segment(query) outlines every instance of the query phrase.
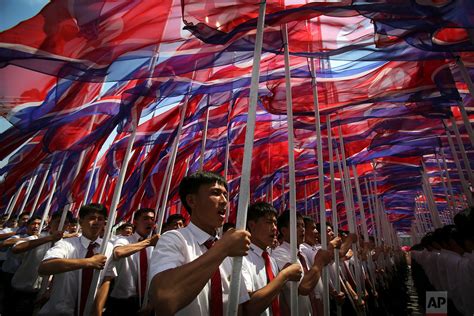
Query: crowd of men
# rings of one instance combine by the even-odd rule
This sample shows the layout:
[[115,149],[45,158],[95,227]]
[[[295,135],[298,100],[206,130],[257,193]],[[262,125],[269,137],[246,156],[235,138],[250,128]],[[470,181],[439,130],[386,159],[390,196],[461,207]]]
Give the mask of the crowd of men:
[[[298,315],[323,315],[323,299],[325,295],[322,277],[323,269],[328,269],[329,284],[328,291],[332,315],[340,308],[343,315],[371,314],[378,315],[391,313],[384,301],[393,301],[393,296],[384,300],[384,291],[391,288],[403,266],[404,257],[399,250],[382,244],[376,247],[374,239],[365,241],[355,234],[340,231],[336,237],[330,224],[326,225],[327,246],[320,245],[320,226],[311,218],[297,214],[297,262],[292,264],[290,240],[290,212],[286,210],[279,214],[271,204],[263,202],[252,203],[248,209],[246,230],[238,230],[228,224],[223,230],[228,204],[227,183],[221,176],[207,172],[198,172],[184,178],[178,187],[181,201],[189,216],[188,224],[180,214],[170,215],[163,227],[161,236],[155,233],[155,212],[151,209],[142,208],[133,213],[133,223],[120,224],[109,242],[103,245],[103,236],[107,218],[107,210],[102,204],[88,204],[80,208],[76,222],[69,212],[63,229],[59,231],[61,213],[54,213],[45,229],[40,233],[41,218],[20,213],[17,223],[13,218],[5,218],[0,235],[2,253],[1,282],[2,315],[227,315],[233,257],[243,256],[240,290],[238,301],[239,313],[246,315],[290,315],[290,282],[297,282]],[[99,270],[101,274],[95,289],[94,276]],[[92,304],[87,304],[90,291],[92,295]],[[336,264],[335,255],[341,263]]]
[[455,225],[447,225],[430,232],[423,237],[419,243],[411,248],[411,252],[413,279],[419,294],[419,298],[422,300],[421,305],[426,306],[425,297],[425,291],[447,291],[448,303],[448,311],[449,315],[474,315],[474,227],[474,208],[471,207],[455,215],[454,220]]

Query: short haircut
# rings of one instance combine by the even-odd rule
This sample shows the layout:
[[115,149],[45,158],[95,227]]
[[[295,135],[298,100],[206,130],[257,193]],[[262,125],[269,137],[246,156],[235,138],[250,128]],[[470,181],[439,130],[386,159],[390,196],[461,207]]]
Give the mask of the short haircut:
[[[277,220],[277,225],[279,233],[281,234],[282,230],[283,227],[289,228],[290,220],[290,210],[287,209],[281,213]],[[298,219],[302,219],[303,217],[301,214],[297,212],[296,214],[297,218]]]
[[187,203],[186,198],[189,194],[196,194],[202,185],[207,185],[217,183],[223,186],[228,190],[227,183],[225,179],[221,176],[217,174],[211,172],[201,171],[197,172],[183,178],[179,186],[179,193],[180,199],[183,205],[189,214],[192,214],[192,211],[190,207]]
[[[56,219],[61,218],[62,214],[62,212],[60,211],[58,211],[54,213],[53,214],[51,217],[51,221]],[[72,212],[68,211],[66,215],[66,221],[70,223],[73,219],[73,215]]]
[[29,212],[23,212],[19,214],[17,218],[19,219],[24,216],[25,216],[25,215],[29,217]]
[[[321,233],[321,225],[320,223],[316,223],[316,229],[319,230],[317,231]],[[326,227],[331,227],[332,230],[333,228],[332,223],[330,222],[326,222]],[[340,229],[339,232],[341,231]]]
[[312,223],[315,223],[315,220],[311,217],[307,216],[303,216],[303,218],[305,225],[306,226]]
[[117,231],[121,231],[128,227],[132,228],[132,230],[134,229],[134,225],[132,223],[128,222],[125,223],[119,226],[116,230]]
[[27,222],[27,225],[29,225],[36,220],[40,220],[41,222],[42,218],[43,217],[36,215],[31,217],[30,217]]
[[90,204],[82,205],[79,211],[79,217],[80,219],[84,219],[87,215],[97,213],[107,218],[107,209],[104,205],[96,203],[92,203]]
[[185,220],[185,219],[183,215],[179,214],[172,214],[167,218],[166,225],[170,225],[175,221],[179,221],[179,220],[183,221],[184,224]]
[[139,219],[143,214],[146,214],[151,212],[154,213],[154,210],[150,208],[140,208],[134,213],[133,220],[135,221]]
[[73,217],[73,218],[70,219],[69,223],[72,224],[78,224],[78,219]]
[[261,218],[265,218],[269,216],[272,216],[277,217],[277,212],[275,208],[270,204],[266,202],[258,202],[251,204],[248,209],[247,216],[247,228],[248,226],[249,221],[256,221]]
[[454,216],[454,222],[459,232],[463,237],[463,238],[468,239],[474,240],[474,207],[469,207],[460,212]]

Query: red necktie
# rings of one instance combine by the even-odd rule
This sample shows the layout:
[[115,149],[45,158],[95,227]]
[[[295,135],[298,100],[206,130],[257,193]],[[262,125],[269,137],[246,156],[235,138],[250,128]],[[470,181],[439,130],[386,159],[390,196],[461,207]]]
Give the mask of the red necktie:
[[[269,255],[267,251],[263,251],[262,254],[265,263],[265,267],[267,278],[267,284],[271,282],[274,278],[274,276]],[[272,315],[275,316],[280,316],[280,310],[278,296],[276,296],[272,302],[271,311],[272,309]]]
[[[223,306],[222,289],[222,285],[220,272],[219,267],[214,273],[211,278],[211,284],[210,307],[210,316],[223,316]],[[209,249],[214,245],[215,241],[214,239],[210,239],[203,244]]]
[[[88,296],[92,280],[94,269],[92,268],[83,268],[82,271],[81,291],[80,302],[80,315],[82,316],[84,311],[85,306]],[[94,253],[94,249],[97,244],[95,242],[91,242],[87,248],[87,252],[85,258],[93,257]]]
[[[318,309],[318,305],[317,301],[318,301],[313,290],[310,291],[309,297],[311,304],[312,310],[312,314],[313,316],[319,314],[317,313]],[[306,274],[309,270],[304,257],[301,253],[302,252],[298,252],[298,254],[297,254],[301,264],[303,267],[304,273]]]
[[147,256],[147,252],[146,248],[143,248],[140,252],[140,259],[139,257],[140,263],[140,297],[142,301],[143,301],[146,289],[147,279],[148,260]]

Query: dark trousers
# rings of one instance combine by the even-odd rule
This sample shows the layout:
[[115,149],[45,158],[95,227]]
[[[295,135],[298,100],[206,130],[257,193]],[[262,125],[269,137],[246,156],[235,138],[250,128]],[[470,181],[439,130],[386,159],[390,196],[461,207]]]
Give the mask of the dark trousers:
[[32,315],[35,308],[35,302],[38,296],[38,292],[27,292],[23,291],[13,290],[13,315],[18,316],[28,316]]

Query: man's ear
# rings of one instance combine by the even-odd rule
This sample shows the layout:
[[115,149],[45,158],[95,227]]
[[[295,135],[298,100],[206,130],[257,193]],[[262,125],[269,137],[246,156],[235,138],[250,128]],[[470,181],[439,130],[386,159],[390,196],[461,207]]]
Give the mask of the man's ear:
[[192,210],[195,209],[196,205],[196,195],[194,194],[187,194],[185,200],[186,198],[186,202],[188,205]]
[[252,232],[253,230],[254,232],[254,228],[256,224],[255,221],[251,220],[247,222],[247,229],[251,234]]
[[282,227],[281,230],[281,234],[284,236],[288,236],[290,232],[290,229],[287,227]]

